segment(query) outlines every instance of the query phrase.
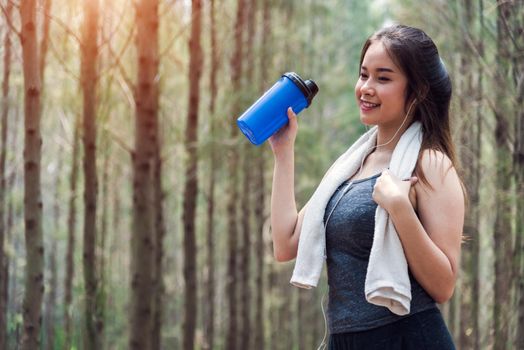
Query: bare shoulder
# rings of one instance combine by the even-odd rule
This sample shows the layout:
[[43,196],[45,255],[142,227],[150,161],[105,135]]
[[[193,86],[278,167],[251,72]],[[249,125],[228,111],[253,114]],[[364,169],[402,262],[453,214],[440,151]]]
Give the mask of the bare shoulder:
[[422,152],[422,154],[419,165],[430,186],[428,186],[419,181],[418,185],[418,189],[424,189],[427,191],[436,191],[444,187],[451,187],[457,190],[462,196],[462,188],[458,174],[449,157],[441,151],[435,150],[427,149]]
[[460,238],[464,217],[465,205],[463,189],[461,182],[456,170],[451,161],[445,154],[439,151],[431,150],[424,150],[419,165],[427,180],[428,185],[419,180],[415,185],[417,199],[418,211],[421,220],[431,237],[438,240],[444,236],[448,236],[450,232],[455,232],[455,237]]

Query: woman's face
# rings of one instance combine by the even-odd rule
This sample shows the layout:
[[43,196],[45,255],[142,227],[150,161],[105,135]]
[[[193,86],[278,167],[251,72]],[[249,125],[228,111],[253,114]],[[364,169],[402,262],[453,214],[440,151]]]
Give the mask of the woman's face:
[[383,44],[379,41],[374,41],[369,47],[365,54],[362,64],[359,77],[355,87],[355,94],[360,110],[360,118],[363,123],[367,125],[379,125],[389,127],[397,127],[403,120],[406,113],[405,106],[405,102],[407,83],[407,78],[389,56]]

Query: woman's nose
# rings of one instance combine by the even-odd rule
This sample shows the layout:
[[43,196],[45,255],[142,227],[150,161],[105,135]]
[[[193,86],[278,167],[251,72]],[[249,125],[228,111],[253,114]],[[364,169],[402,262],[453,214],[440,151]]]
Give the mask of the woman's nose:
[[372,79],[366,79],[362,84],[360,88],[360,92],[364,95],[374,95],[375,90],[374,89],[373,84],[369,81]]

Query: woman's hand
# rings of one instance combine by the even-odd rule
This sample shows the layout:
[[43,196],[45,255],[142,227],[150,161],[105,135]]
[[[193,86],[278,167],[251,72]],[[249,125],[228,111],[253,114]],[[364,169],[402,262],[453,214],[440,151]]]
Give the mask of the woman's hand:
[[293,151],[293,149],[298,129],[297,115],[293,111],[290,106],[287,111],[288,119],[288,124],[283,127],[276,133],[270,137],[268,141],[275,156],[276,156],[287,151]]
[[395,208],[395,206],[404,204],[409,201],[416,212],[417,206],[416,192],[413,186],[418,180],[417,176],[403,181],[394,175],[388,170],[384,170],[381,176],[377,179],[372,196],[375,202],[389,213]]

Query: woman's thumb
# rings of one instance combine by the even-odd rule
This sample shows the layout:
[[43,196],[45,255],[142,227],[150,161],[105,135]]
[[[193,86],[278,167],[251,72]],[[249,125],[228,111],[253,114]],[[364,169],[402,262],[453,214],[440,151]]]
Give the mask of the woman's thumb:
[[287,110],[288,118],[290,124],[296,124],[297,122],[297,117],[295,113],[294,112],[290,106]]
[[290,119],[295,118],[296,116],[296,115],[293,110],[292,107],[288,107],[287,112],[289,120]]

